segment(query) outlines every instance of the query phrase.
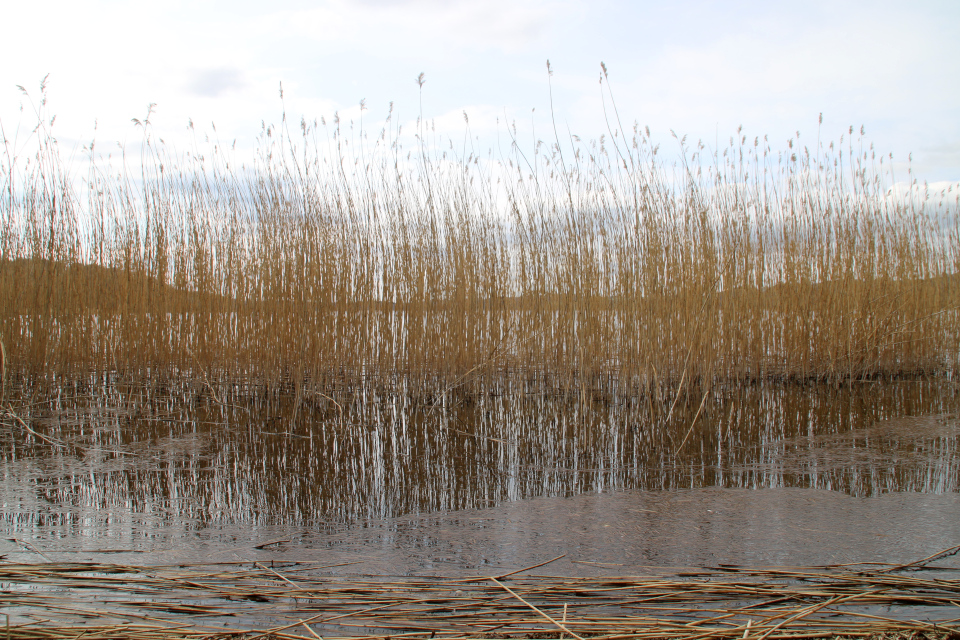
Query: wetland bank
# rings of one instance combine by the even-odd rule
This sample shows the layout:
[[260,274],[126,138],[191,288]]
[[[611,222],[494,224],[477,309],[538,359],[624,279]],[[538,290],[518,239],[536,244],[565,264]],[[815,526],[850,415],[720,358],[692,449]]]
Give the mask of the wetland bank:
[[[511,152],[498,158],[463,152],[419,121],[415,149],[402,149],[400,128],[390,119],[371,138],[339,121],[264,128],[256,163],[236,167],[225,149],[172,157],[145,122],[139,172],[117,174],[91,154],[89,177],[78,186],[42,119],[36,156],[3,158],[0,227],[0,341],[2,345],[2,531],[10,584],[56,584],[70,594],[69,566],[84,566],[98,576],[162,566],[221,562],[277,574],[277,563],[309,563],[331,579],[347,576],[499,576],[552,559],[554,576],[642,575],[653,566],[830,565],[874,560],[892,570],[960,543],[960,400],[955,379],[960,351],[960,233],[957,193],[896,188],[889,162],[855,134],[810,148],[795,137],[782,151],[740,132],[714,154],[679,139],[676,161],[653,143],[647,129],[614,127],[596,142],[539,143],[526,155],[510,128]],[[33,583],[13,568],[44,563],[54,572]],[[18,601],[5,610],[23,623],[34,605]],[[764,638],[794,628],[768,623]],[[941,609],[911,615],[942,621]]]

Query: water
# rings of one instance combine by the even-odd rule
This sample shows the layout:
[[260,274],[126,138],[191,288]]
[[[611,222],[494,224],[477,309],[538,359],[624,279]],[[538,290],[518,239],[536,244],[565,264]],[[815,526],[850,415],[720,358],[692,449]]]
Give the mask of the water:
[[625,575],[650,566],[817,565],[861,561],[905,563],[960,543],[960,428],[957,387],[947,382],[868,383],[837,387],[789,385],[722,389],[681,399],[666,422],[669,405],[609,395],[568,395],[506,390],[485,394],[413,394],[376,387],[355,392],[287,394],[201,384],[155,386],[102,382],[64,388],[14,409],[33,433],[9,416],[0,429],[0,555],[17,562],[68,561],[163,563],[297,559],[325,563],[356,562],[341,571],[398,575],[454,575],[513,570],[562,556],[542,569],[558,575]]

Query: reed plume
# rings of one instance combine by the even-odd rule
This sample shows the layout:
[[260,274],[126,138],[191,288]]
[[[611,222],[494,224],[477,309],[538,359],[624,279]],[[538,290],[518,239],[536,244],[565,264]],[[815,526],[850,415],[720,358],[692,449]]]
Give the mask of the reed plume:
[[373,144],[362,131],[355,141],[338,120],[329,128],[303,122],[296,138],[286,127],[263,127],[256,164],[237,168],[224,150],[172,157],[152,137],[146,120],[140,173],[112,174],[94,158],[80,197],[49,128],[39,127],[39,149],[33,158],[4,157],[0,231],[0,324],[7,375],[71,376],[104,373],[205,376],[226,380],[355,385],[366,380],[439,387],[537,381],[563,389],[607,388],[662,396],[664,389],[763,380],[842,380],[955,372],[960,351],[958,194],[944,192],[939,200],[917,185],[896,193],[886,159],[862,148],[862,136],[801,150],[798,137],[783,151],[739,133],[714,154],[679,137],[678,161],[665,160],[646,129],[613,127],[596,141],[544,144],[526,156],[519,147],[501,158],[447,153],[424,124],[418,148],[407,152],[389,119]]

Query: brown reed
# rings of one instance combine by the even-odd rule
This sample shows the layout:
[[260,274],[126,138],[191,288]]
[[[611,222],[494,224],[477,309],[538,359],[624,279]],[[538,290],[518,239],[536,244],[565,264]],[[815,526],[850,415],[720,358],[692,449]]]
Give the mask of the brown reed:
[[233,166],[224,150],[170,158],[145,121],[141,174],[111,175],[91,153],[90,177],[80,195],[42,118],[36,157],[1,159],[4,198],[0,199],[0,323],[6,375],[61,376],[113,371],[135,376],[188,375],[210,380],[308,381],[321,387],[373,379],[444,389],[513,379],[546,381],[565,390],[608,386],[662,398],[664,389],[772,379],[840,381],[956,371],[960,354],[960,234],[957,194],[945,192],[939,202],[914,183],[906,195],[893,193],[889,160],[863,148],[863,136],[801,150],[798,135],[783,152],[739,132],[727,148],[712,154],[679,138],[679,159],[672,164],[639,126],[587,143],[573,138],[562,159],[559,142],[526,156],[517,145],[503,158],[459,157],[421,125],[419,148],[406,152],[389,118],[373,145],[362,131],[359,145],[338,120],[330,127],[304,123],[297,141],[284,126],[264,128],[256,166]]
[[[4,604],[15,618],[10,627],[11,637],[44,640],[82,636],[141,639],[160,638],[282,638],[349,637],[372,638],[539,638],[572,637],[696,640],[709,638],[739,640],[852,637],[947,640],[958,638],[956,605],[960,584],[935,568],[908,574],[923,565],[848,565],[829,567],[734,567],[687,569],[650,568],[650,575],[605,577],[517,576],[526,568],[509,576],[439,577],[341,576],[328,574],[330,567],[299,563],[136,566],[56,562],[37,565],[0,564]],[[931,621],[915,620],[920,607]]]

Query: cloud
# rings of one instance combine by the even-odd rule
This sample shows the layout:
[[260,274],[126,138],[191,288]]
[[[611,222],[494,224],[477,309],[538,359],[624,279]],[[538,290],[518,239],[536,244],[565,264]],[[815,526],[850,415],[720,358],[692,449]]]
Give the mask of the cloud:
[[[898,171],[905,170],[908,166],[913,170],[914,174],[936,182],[930,182],[931,189],[936,185],[940,185],[940,181],[954,179],[960,172],[960,140],[953,139],[940,144],[930,145],[921,147],[912,154],[912,162],[905,166],[902,161],[895,164]],[[933,190],[940,190],[939,186]]]
[[[467,105],[429,118],[429,126],[439,134],[460,140],[468,132],[473,135],[487,135],[504,129],[504,109],[491,105]],[[416,120],[407,123],[405,127],[412,129],[416,127]]]
[[914,184],[907,182],[898,182],[888,188],[883,197],[886,201],[900,204],[913,202],[916,204],[925,203],[929,206],[934,206],[956,202],[960,196],[960,181],[935,181],[930,183]]
[[187,85],[187,89],[190,93],[201,97],[216,98],[227,92],[244,88],[246,84],[243,72],[238,69],[229,67],[217,68],[194,71]]
[[955,166],[960,166],[960,139],[942,144],[925,147],[920,150],[920,153],[929,160],[941,164],[945,164]]
[[[803,145],[815,143],[821,111],[823,140],[836,140],[848,125],[866,125],[870,142],[904,160],[912,150],[914,172],[932,180],[956,179],[960,165],[956,114],[960,99],[958,43],[950,27],[959,11],[932,0],[914,5],[816,0],[798,5],[741,0],[730,3],[611,0],[287,0],[266,4],[251,0],[213,1],[156,4],[52,0],[48,4],[14,3],[12,22],[25,25],[0,42],[0,51],[11,64],[0,65],[0,120],[8,127],[21,120],[28,124],[33,112],[18,113],[24,99],[14,87],[24,83],[37,99],[36,83],[49,72],[49,110],[57,115],[56,132],[63,139],[140,139],[129,119],[143,116],[148,104],[158,103],[153,120],[155,133],[188,147],[196,134],[185,126],[190,118],[200,127],[215,120],[219,137],[253,147],[260,122],[279,122],[285,109],[291,121],[339,114],[346,121],[359,119],[358,99],[367,98],[362,124],[372,133],[395,100],[394,121],[410,134],[420,113],[456,145],[479,136],[478,148],[516,120],[521,143],[554,139],[551,98],[560,140],[567,140],[567,129],[587,140],[608,133],[604,117],[613,117],[607,87],[612,89],[624,127],[650,124],[655,140],[672,146],[669,129],[709,143],[726,139],[742,124],[751,135],[768,133],[775,149],[801,129]],[[600,59],[610,68],[610,84],[598,85]],[[555,69],[550,95],[544,61],[549,57]],[[428,82],[422,93],[412,80],[423,70]],[[38,38],[49,44],[23,57]],[[153,40],[167,43],[161,48],[143,47]],[[112,33],[111,38],[90,38],[89,33]],[[277,95],[281,80],[286,93],[282,104]]]
[[355,49],[387,51],[392,56],[422,55],[426,51],[432,54],[439,50],[457,54],[465,49],[513,52],[523,49],[547,34],[557,19],[560,7],[538,0],[531,2],[516,2],[512,0],[491,0],[487,2],[426,0],[367,0],[357,3],[331,0],[316,7],[304,10],[278,12],[271,16],[271,31],[305,36],[335,49]]

